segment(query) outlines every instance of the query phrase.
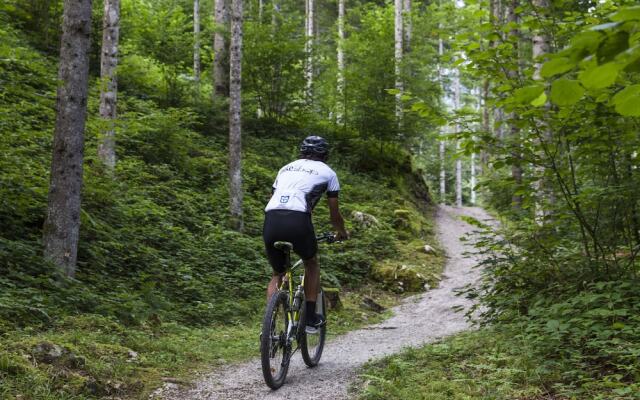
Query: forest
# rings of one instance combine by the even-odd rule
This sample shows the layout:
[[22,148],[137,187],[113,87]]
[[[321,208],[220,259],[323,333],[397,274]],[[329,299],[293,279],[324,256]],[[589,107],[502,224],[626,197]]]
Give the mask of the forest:
[[[363,306],[372,302],[388,309],[412,295],[438,287],[448,256],[439,244],[435,216],[439,207],[484,208],[499,222],[499,228],[468,216],[462,219],[478,230],[481,278],[457,293],[475,303],[464,312],[475,328],[365,365],[349,393],[359,399],[640,399],[640,8],[636,0],[3,0],[0,4],[0,399],[55,399],[146,398],[165,383],[187,384],[200,372],[255,358],[270,269],[262,240],[263,213],[279,168],[298,157],[298,144],[307,135],[320,135],[332,145],[328,162],[341,179],[340,203],[352,238],[338,245],[320,247],[322,285],[339,290],[343,308],[328,315],[332,338],[383,320],[390,316]],[[321,201],[313,215],[317,233],[330,231],[327,205]]]

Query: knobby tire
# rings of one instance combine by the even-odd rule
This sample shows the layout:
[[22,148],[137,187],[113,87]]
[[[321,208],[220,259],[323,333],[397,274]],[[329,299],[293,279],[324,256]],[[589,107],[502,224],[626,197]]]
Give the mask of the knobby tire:
[[[317,366],[321,358],[325,342],[326,334],[326,322],[325,325],[320,328],[316,334],[308,334],[303,330],[300,346],[302,357],[306,365],[310,368]],[[318,295],[317,302],[322,305],[321,311],[326,321],[327,313],[326,301],[322,289]],[[314,345],[311,345],[312,340]],[[303,316],[303,318],[307,316]]]
[[[284,291],[279,291],[272,296],[268,304],[265,313],[262,325],[261,342],[260,347],[262,370],[265,382],[271,389],[275,390],[281,387],[284,383],[288,371],[291,354],[291,347],[286,345],[286,333],[288,322],[288,294]],[[277,335],[279,340],[274,340]],[[272,357],[275,350],[276,356]],[[278,372],[274,376],[274,371]],[[275,325],[275,331],[272,329]]]

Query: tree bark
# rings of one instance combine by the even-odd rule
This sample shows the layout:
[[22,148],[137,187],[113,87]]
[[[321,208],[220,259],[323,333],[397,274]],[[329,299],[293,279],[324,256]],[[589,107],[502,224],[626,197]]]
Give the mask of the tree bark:
[[214,36],[214,55],[213,66],[214,88],[213,97],[226,97],[229,95],[228,58],[226,36],[228,21],[228,15],[227,0],[215,0],[215,22],[216,26]]
[[441,203],[444,204],[446,203],[446,166],[445,162],[446,150],[446,143],[444,140],[440,140],[439,145],[440,169],[440,195]]
[[[512,151],[511,155],[514,161],[512,165],[512,170],[511,174],[517,188],[522,184],[523,172],[521,162],[522,156],[519,142],[520,132],[518,127],[512,122],[510,128],[510,135]],[[517,55],[517,66],[507,72],[512,81],[517,79],[519,75],[519,64],[520,58],[518,42],[519,32],[518,28],[512,28],[508,35],[515,39],[514,50]],[[519,0],[512,0],[508,2],[507,11],[507,23],[517,23],[517,16],[515,11],[519,5]],[[512,195],[512,203],[515,210],[521,210],[523,200],[521,195]],[[509,121],[514,121],[517,117],[514,113],[510,113],[508,117]]]
[[[460,141],[458,138],[456,141],[456,151],[457,155],[456,164],[456,206],[462,207],[462,162],[461,158],[459,154],[460,148]],[[460,72],[457,68],[454,73],[454,107],[456,111],[460,109],[460,94],[461,90],[460,79]],[[455,128],[456,134],[460,134],[460,124],[456,122]]]
[[[543,203],[549,200],[548,191],[548,182],[545,182],[545,168],[542,164],[535,167],[537,179],[533,184],[533,188],[536,200],[535,207],[535,220],[540,226],[544,223],[546,212]],[[537,81],[542,81],[541,72],[543,62],[542,57],[549,52],[549,38],[542,29],[534,33],[532,40],[532,56],[534,63],[534,70],[533,79]],[[539,17],[547,12],[550,6],[549,0],[532,0],[532,4]],[[543,127],[541,140],[550,141],[552,137],[550,129],[542,121]],[[550,107],[547,102],[546,108]]]
[[402,70],[403,50],[403,0],[395,0],[394,7],[395,5],[394,32],[395,49],[394,56],[395,89],[397,89],[395,111],[396,119],[399,129],[402,125],[403,114],[402,103],[402,97],[404,90],[403,80],[401,74]]
[[337,68],[338,72],[337,81],[337,94],[338,98],[337,107],[337,121],[340,125],[343,121],[346,105],[344,97],[345,95],[345,73],[344,50],[344,46],[345,34],[344,30],[345,8],[345,0],[338,0],[338,32],[337,55]]
[[106,127],[98,147],[98,157],[107,168],[111,171],[115,166],[116,162],[115,139],[115,122],[117,115],[117,86],[116,69],[118,61],[119,32],[120,20],[120,0],[104,0],[103,30],[101,56],[101,87],[99,113],[101,118],[105,121]]
[[[490,0],[490,21],[493,26],[493,30],[496,31],[501,32],[501,27],[503,23],[501,1],[499,0]],[[503,117],[502,109],[498,107],[493,109],[493,135],[500,140],[504,139],[502,123]],[[496,48],[500,43],[496,40],[490,40],[490,47]]]
[[[440,170],[440,195],[441,203],[445,204],[446,200],[446,165],[445,161],[446,151],[446,143],[444,139],[440,139],[439,144]],[[441,84],[442,91],[444,96],[446,96],[446,89],[444,83],[444,75],[442,69],[442,59],[444,52],[444,46],[442,38],[439,38],[438,49],[439,58],[438,69],[439,76]]]
[[409,53],[411,49],[412,29],[411,11],[412,5],[412,0],[403,0],[404,22],[404,33],[403,44],[405,53]]
[[305,68],[306,90],[305,96],[308,104],[312,104],[313,90],[313,85],[314,65],[313,61],[314,41],[314,12],[315,4],[314,0],[306,0],[306,8],[305,6],[306,14],[305,16],[306,20],[306,30],[305,34],[306,38],[305,51],[307,56]]
[[81,204],[81,194],[83,175],[84,134],[87,106],[91,21],[92,11],[91,0],[65,0],[63,16],[58,79],[60,83],[57,94],[57,115],[53,143],[53,152],[48,200],[47,214],[43,229],[44,257],[52,261],[66,276],[71,277],[75,275],[79,237]]
[[243,195],[241,165],[241,89],[242,75],[241,71],[242,53],[243,25],[243,0],[232,0],[231,32],[230,55],[230,90],[229,123],[229,155],[231,227],[238,231],[243,231]]
[[194,32],[193,66],[194,80],[196,88],[196,95],[197,97],[199,92],[200,74],[201,69],[200,46],[200,0],[194,0],[193,18]]

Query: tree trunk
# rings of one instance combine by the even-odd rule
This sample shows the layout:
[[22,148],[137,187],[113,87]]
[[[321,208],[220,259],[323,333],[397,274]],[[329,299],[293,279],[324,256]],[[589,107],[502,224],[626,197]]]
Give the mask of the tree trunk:
[[103,30],[101,56],[101,87],[99,113],[101,118],[105,121],[106,127],[101,140],[98,146],[98,157],[106,167],[110,170],[114,168],[116,163],[115,140],[115,122],[117,114],[116,110],[117,106],[117,86],[116,69],[118,61],[119,32],[120,18],[120,0],[104,0]]
[[[512,121],[510,128],[510,137],[512,150],[511,155],[514,161],[511,174],[517,188],[521,185],[523,176],[521,161],[520,135],[519,129]],[[517,19],[516,10],[519,5],[519,0],[512,0],[508,2],[507,13],[507,24],[517,24]],[[516,42],[514,45],[514,50],[517,55],[519,65],[519,59],[520,59],[518,42],[519,30],[514,27],[509,33],[510,37],[516,37]],[[520,210],[522,206],[522,196],[514,194],[512,197],[513,206],[515,210]],[[519,69],[517,66],[508,72],[509,77],[512,81],[517,80],[519,73]],[[515,120],[517,117],[513,112],[507,117],[511,121]]]
[[[445,204],[446,200],[446,165],[445,161],[446,151],[446,143],[444,139],[440,139],[439,144],[440,170],[440,193],[441,203]],[[442,70],[442,59],[444,50],[444,46],[442,38],[439,38],[438,50],[439,58],[438,71],[441,84],[442,91],[444,96],[446,96],[446,89],[444,83],[444,76]]]
[[[272,25],[274,30],[277,28],[278,24],[278,17],[280,13],[280,7],[279,0],[272,0],[272,5],[273,9],[272,16]],[[306,25],[306,21],[305,24],[305,33],[307,30]]]
[[[476,183],[476,176],[477,172],[476,165],[476,159],[477,157],[475,151],[471,154],[470,167],[470,203],[475,206],[476,202],[476,193],[475,189]],[[480,114],[482,106],[481,107],[482,99],[482,93],[479,87],[477,91],[476,113]],[[476,139],[475,135],[471,137],[475,144]],[[478,130],[483,128],[482,124],[478,125]]]
[[439,145],[440,169],[440,195],[441,203],[444,204],[446,203],[446,166],[445,162],[446,150],[446,143],[444,140],[440,140]]
[[406,54],[410,52],[412,32],[412,23],[411,16],[412,0],[403,0],[404,22],[404,50]]
[[313,62],[314,40],[314,0],[306,0],[305,6],[306,30],[306,34],[305,32],[306,40],[305,51],[307,56],[305,68],[306,88],[305,98],[308,104],[312,104],[313,90],[313,83],[314,67]]
[[241,79],[242,46],[243,28],[243,4],[242,0],[232,0],[231,32],[230,55],[230,86],[229,129],[229,155],[231,227],[238,231],[243,231],[243,195],[241,165]]
[[345,73],[344,50],[344,46],[345,34],[344,30],[345,8],[345,0],[338,0],[338,33],[337,56],[337,67],[338,71],[337,82],[337,94],[338,98],[337,105],[337,123],[339,124],[343,123],[344,113],[345,113],[346,103],[344,98],[345,94]]
[[402,97],[404,89],[403,82],[401,74],[402,70],[403,48],[403,0],[395,0],[394,38],[395,44],[394,62],[395,68],[394,67],[395,76],[396,102],[395,111],[396,119],[399,129],[402,125],[403,110],[402,107]]
[[[501,27],[503,23],[501,1],[499,0],[490,0],[490,21],[493,26],[493,30],[496,31],[501,32]],[[494,136],[500,140],[504,138],[503,132],[503,128],[501,123],[503,119],[503,114],[501,108],[497,107],[493,109],[493,132]],[[493,48],[496,48],[499,44],[499,40],[491,40],[489,45]]]
[[227,97],[229,92],[228,89],[229,80],[228,75],[228,58],[226,36],[228,21],[228,15],[227,0],[215,0],[215,17],[214,50],[213,71],[214,83],[214,97]]
[[[462,207],[462,160],[459,154],[460,148],[460,141],[458,138],[456,141],[456,151],[457,155],[456,164],[456,206]],[[460,109],[460,94],[461,90],[460,79],[460,72],[457,68],[454,73],[454,107],[456,111]],[[460,124],[456,122],[455,128],[456,134],[460,134]]]
[[43,229],[44,256],[55,264],[65,275],[72,277],[75,273],[79,238],[83,165],[84,135],[87,106],[91,20],[92,12],[91,0],[65,0],[63,17],[58,78],[60,84],[57,95],[57,114],[53,144],[53,152],[48,200],[47,214]]
[[[484,132],[488,133],[491,128],[490,111],[487,101],[489,97],[490,84],[489,79],[485,79],[483,83],[482,104],[482,128]],[[480,155],[480,174],[484,173],[487,167],[488,163],[488,154],[487,150],[483,149]]]
[[199,0],[194,0],[193,22],[194,26],[194,38],[193,61],[193,68],[194,78],[196,90],[196,98],[199,93],[200,73],[201,69],[200,50],[200,4]]
[[[536,165],[535,170],[537,179],[533,184],[533,188],[536,200],[535,207],[535,220],[541,226],[544,222],[546,212],[543,203],[549,200],[548,191],[548,182],[545,182],[545,167],[542,165]],[[541,28],[539,31],[535,32],[532,38],[532,56],[534,63],[534,70],[533,79],[537,81],[542,81],[541,72],[543,62],[542,57],[549,52],[549,38]],[[531,0],[536,12],[539,16],[547,11],[550,5],[548,0]],[[543,123],[542,136],[541,140],[551,141],[551,130]],[[548,102],[546,106],[548,109]]]

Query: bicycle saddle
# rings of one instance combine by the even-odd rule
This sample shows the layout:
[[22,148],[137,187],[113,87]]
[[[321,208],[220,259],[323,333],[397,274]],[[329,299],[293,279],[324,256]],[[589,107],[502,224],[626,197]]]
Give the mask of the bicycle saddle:
[[274,247],[277,249],[284,251],[291,251],[293,248],[293,244],[289,242],[279,241],[274,243]]

